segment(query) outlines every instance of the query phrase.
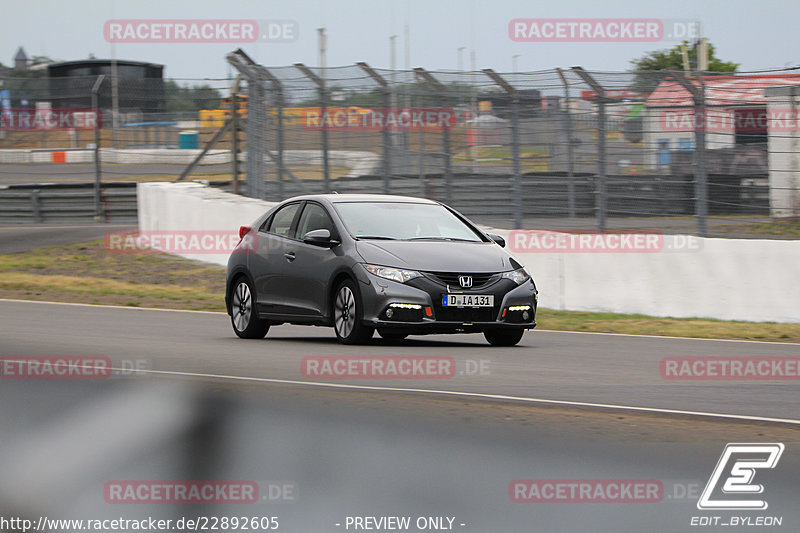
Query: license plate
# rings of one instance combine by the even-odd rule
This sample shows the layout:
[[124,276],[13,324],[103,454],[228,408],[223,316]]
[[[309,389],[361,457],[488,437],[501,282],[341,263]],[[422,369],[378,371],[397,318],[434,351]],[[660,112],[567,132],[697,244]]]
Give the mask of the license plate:
[[455,294],[443,294],[442,299],[442,305],[446,307],[493,307],[493,302],[494,296],[492,295]]

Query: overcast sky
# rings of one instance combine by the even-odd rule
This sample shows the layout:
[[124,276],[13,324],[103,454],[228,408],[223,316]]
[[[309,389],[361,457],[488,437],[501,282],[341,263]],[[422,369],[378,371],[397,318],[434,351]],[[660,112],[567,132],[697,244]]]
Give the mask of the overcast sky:
[[[469,67],[469,49],[475,49],[477,67],[511,72],[513,56],[518,54],[518,71],[529,71],[579,65],[591,70],[616,71],[629,69],[629,61],[649,51],[672,47],[677,42],[569,43],[513,42],[508,33],[509,20],[520,18],[613,18],[694,19],[702,22],[703,34],[716,46],[718,58],[741,63],[740,70],[749,71],[800,65],[800,3],[796,0],[602,0],[560,0],[556,1],[478,0],[449,1],[437,0],[234,0],[216,1],[192,0],[3,0],[0,21],[0,62],[9,66],[18,47],[23,46],[29,56],[44,55],[60,60],[80,60],[92,54],[99,58],[111,58],[112,46],[103,35],[104,22],[113,19],[225,19],[296,20],[300,36],[291,43],[250,43],[241,45],[257,62],[270,66],[287,65],[300,62],[313,66],[318,64],[317,27],[328,28],[328,66],[350,65],[362,60],[376,67],[390,67],[390,35],[397,35],[397,66],[405,67],[404,26],[409,24],[410,66],[437,70],[457,69],[460,46],[468,49],[463,54],[464,67]],[[167,78],[226,78],[230,72],[223,56],[240,45],[231,43],[116,43],[116,57],[164,64]]]

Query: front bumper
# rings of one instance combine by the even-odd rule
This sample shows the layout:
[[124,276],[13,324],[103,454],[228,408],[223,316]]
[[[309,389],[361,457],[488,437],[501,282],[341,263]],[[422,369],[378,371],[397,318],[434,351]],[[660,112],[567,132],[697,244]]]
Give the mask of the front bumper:
[[[363,269],[359,279],[364,311],[364,323],[375,328],[410,334],[437,333],[477,332],[500,329],[531,329],[536,326],[535,317],[539,295],[531,278],[519,286],[507,279],[498,279],[476,289],[461,289],[438,282],[434,277],[425,276],[403,283],[383,279]],[[446,307],[442,305],[442,294],[477,294],[494,296],[494,305],[490,307]]]

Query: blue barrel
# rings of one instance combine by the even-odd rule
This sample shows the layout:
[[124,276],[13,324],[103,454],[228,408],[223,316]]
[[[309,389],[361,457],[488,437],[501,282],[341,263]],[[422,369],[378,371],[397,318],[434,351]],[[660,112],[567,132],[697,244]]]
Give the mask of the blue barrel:
[[194,149],[198,148],[198,138],[199,136],[198,131],[192,130],[180,132],[179,137],[179,148],[184,149]]

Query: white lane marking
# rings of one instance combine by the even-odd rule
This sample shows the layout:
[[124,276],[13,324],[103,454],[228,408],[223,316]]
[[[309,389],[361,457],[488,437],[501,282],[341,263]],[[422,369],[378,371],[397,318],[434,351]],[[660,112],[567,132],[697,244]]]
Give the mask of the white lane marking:
[[[543,329],[533,329],[533,333],[548,333],[565,334],[588,335],[597,335],[631,337],[639,337],[651,339],[663,339],[693,341],[731,342],[746,343],[755,343],[773,345],[800,346],[800,343],[796,343],[772,341],[764,341],[737,339],[716,339],[651,335],[617,333],[599,332],[588,332],[553,330]],[[121,306],[97,304],[76,303],[64,302],[9,299],[0,298],[0,302],[27,303],[55,305],[76,306],[99,308],[151,311],[196,313],[229,316],[224,312],[170,309],[143,307]]]
[[327,388],[392,392],[418,393],[431,395],[452,396],[542,404],[575,407],[597,408],[614,410],[713,418],[800,425],[800,420],[770,417],[672,409],[620,405],[589,402],[582,402],[485,393],[431,389],[374,386],[269,378],[174,371],[142,369],[120,369],[111,367],[111,371],[117,371],[129,374],[136,373],[218,379],[224,380],[293,385]]

